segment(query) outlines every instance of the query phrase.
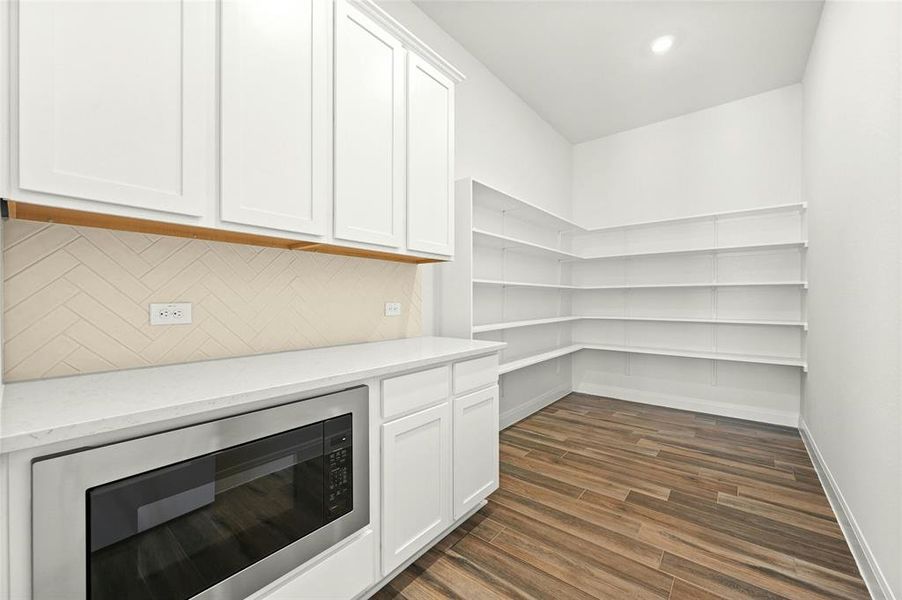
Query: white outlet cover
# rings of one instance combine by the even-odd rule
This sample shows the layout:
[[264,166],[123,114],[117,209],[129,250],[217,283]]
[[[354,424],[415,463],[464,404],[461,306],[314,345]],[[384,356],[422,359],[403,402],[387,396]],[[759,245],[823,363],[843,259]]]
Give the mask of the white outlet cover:
[[384,316],[400,316],[401,312],[401,303],[397,302],[386,302],[385,307]]
[[151,303],[149,309],[150,325],[171,325],[190,324],[192,321],[192,307],[191,303]]

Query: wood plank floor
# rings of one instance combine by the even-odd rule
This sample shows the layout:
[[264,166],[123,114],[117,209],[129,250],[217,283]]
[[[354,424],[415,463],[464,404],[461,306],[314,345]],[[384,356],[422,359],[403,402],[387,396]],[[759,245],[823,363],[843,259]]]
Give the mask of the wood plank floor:
[[498,598],[577,599],[600,598],[670,598],[676,600],[704,600],[714,598],[865,598],[869,596],[796,430],[573,393],[501,433],[501,485],[485,507],[375,594],[376,599]]

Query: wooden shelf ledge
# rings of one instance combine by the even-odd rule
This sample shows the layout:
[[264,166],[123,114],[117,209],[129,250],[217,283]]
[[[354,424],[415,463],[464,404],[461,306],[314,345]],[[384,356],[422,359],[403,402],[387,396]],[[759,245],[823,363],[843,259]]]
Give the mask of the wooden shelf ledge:
[[3,199],[5,209],[3,213],[4,218],[108,229],[174,237],[179,237],[218,242],[259,246],[379,260],[417,264],[444,262],[439,259],[403,255],[386,252],[269,236],[142,219],[45,206]]

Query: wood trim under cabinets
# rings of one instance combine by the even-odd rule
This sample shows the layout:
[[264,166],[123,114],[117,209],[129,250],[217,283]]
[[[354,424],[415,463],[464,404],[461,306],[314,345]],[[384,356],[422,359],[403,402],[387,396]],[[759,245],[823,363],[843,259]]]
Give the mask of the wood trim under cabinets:
[[3,200],[5,205],[4,218],[101,228],[150,234],[286,249],[415,264],[443,262],[439,259],[420,257],[306,241],[187,225],[162,222],[144,219],[111,215],[25,203],[11,200]]

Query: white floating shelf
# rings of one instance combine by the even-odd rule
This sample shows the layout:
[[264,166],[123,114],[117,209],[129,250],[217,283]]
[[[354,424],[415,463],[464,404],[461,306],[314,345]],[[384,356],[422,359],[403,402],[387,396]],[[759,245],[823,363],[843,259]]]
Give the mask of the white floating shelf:
[[492,192],[491,196],[475,194],[476,202],[486,207],[507,213],[519,220],[541,225],[551,225],[556,231],[568,231],[576,229],[584,229],[571,220],[521,199],[520,199],[494,186],[479,180],[473,179],[474,190],[480,188]]
[[480,238],[486,243],[500,249],[509,249],[552,257],[564,261],[591,261],[595,260],[672,255],[749,251],[793,249],[802,249],[807,247],[807,241],[705,247],[620,253],[601,255],[582,256],[567,251],[480,229],[473,228],[474,238]]
[[807,322],[801,321],[763,320],[714,319],[712,318],[687,318],[655,316],[581,316],[577,319],[592,320],[623,321],[656,322],[691,323],[722,325],[742,325],[765,326],[780,326],[801,327],[807,330]]
[[504,374],[574,353],[583,350],[592,350],[651,355],[701,359],[722,361],[797,367],[807,371],[807,364],[803,359],[792,357],[786,357],[685,350],[635,347],[619,345],[579,343],[529,356],[513,361],[502,363],[499,367],[499,373]]
[[562,284],[551,284],[508,281],[484,279],[473,279],[473,284],[490,285],[509,287],[519,287],[545,289],[580,289],[578,286]]
[[715,219],[743,217],[774,212],[797,211],[803,211],[807,209],[807,203],[790,203],[769,206],[712,213],[706,213],[680,217],[645,221],[616,225],[588,228],[577,226],[575,230],[591,233],[646,227]]
[[698,283],[678,283],[644,284],[603,285],[593,286],[573,286],[573,289],[582,290],[611,290],[634,289],[658,289],[703,288],[738,287],[796,287],[807,288],[809,284],[805,281],[742,281],[740,282],[720,282]]
[[490,244],[494,247],[505,249],[513,249],[518,251],[547,256],[561,260],[580,260],[583,258],[575,254],[557,249],[512,237],[499,234],[476,228],[473,229],[474,238],[481,238],[486,244]]
[[654,289],[691,288],[745,287],[796,287],[807,288],[807,281],[752,281],[730,282],[684,283],[637,284],[593,285],[552,284],[484,279],[474,279],[473,284],[512,287],[593,291],[598,290]]
[[788,203],[752,208],[701,214],[597,227],[585,227],[578,224],[571,219],[552,212],[516,197],[484,181],[472,179],[473,187],[491,191],[492,196],[478,196],[478,202],[487,207],[497,210],[512,213],[514,217],[526,221],[545,225],[550,221],[557,230],[578,233],[592,233],[673,224],[722,218],[738,218],[775,212],[802,211],[807,209],[807,203]]
[[502,374],[507,373],[574,353],[582,349],[583,345],[573,345],[537,354],[513,361],[501,364],[498,371]]
[[800,241],[796,242],[788,242],[757,244],[725,246],[716,246],[697,248],[663,250],[619,253],[602,255],[584,256],[571,260],[595,260],[672,255],[751,251],[792,249],[802,249],[807,247],[807,241]]
[[732,362],[737,362],[799,367],[807,371],[807,364],[803,359],[794,357],[766,356],[762,355],[686,350],[636,347],[620,345],[594,344],[585,343],[580,345],[582,349],[628,353],[705,359]]
[[557,317],[516,321],[508,322],[503,322],[473,326],[472,333],[478,333],[501,330],[523,327],[543,325],[577,320],[581,317],[573,316],[562,316]]
[[664,322],[698,324],[768,326],[781,326],[800,327],[807,330],[807,322],[801,321],[724,319],[672,317],[660,316],[618,316],[614,315],[594,316],[566,316],[506,322],[501,322],[472,326],[472,333],[480,333],[518,328],[584,320],[610,321],[651,322]]

